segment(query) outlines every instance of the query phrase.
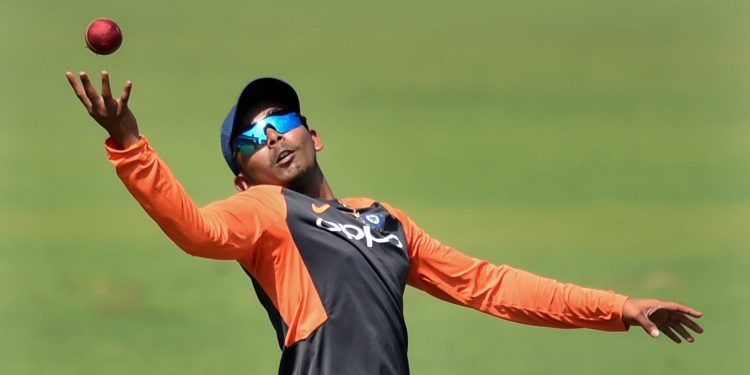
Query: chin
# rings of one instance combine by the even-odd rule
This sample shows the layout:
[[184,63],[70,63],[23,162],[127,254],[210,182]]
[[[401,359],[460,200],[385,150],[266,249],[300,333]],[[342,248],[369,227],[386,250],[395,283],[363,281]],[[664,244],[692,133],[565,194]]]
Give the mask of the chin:
[[284,186],[293,190],[305,190],[311,182],[312,173],[310,173],[314,168],[304,168],[297,166],[295,166],[294,170],[289,174],[285,180],[287,182]]
[[272,184],[285,187],[289,187],[289,186],[294,184],[295,181],[300,180],[303,175],[305,171],[295,166],[289,166],[276,175],[274,179],[276,181]]

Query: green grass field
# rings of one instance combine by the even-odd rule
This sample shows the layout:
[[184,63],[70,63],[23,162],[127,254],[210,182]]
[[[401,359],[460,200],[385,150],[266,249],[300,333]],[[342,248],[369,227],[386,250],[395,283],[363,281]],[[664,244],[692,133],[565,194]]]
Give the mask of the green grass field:
[[[278,75],[293,83],[301,94],[303,111],[327,143],[320,160],[337,196],[366,195],[400,206],[434,236],[470,254],[563,280],[633,295],[675,299],[702,309],[705,332],[692,346],[651,339],[637,329],[627,333],[545,329],[517,325],[439,301],[410,288],[405,299],[413,374],[739,374],[750,368],[750,54],[750,4],[742,1],[485,1],[447,2],[423,1],[338,2],[72,1],[11,0],[0,3],[0,115],[0,342],[0,374],[266,374],[275,373],[279,355],[274,333],[243,272],[235,263],[204,260],[185,255],[165,237],[120,184],[103,152],[104,133],[88,117],[66,83],[65,70],[109,71],[118,88],[127,79],[135,81],[131,103],[141,128],[197,201],[204,204],[233,193],[232,180],[219,152],[218,126],[245,82],[259,75]],[[83,30],[90,20],[104,15],[118,20],[126,36],[121,50],[111,56],[95,56],[84,47]]]

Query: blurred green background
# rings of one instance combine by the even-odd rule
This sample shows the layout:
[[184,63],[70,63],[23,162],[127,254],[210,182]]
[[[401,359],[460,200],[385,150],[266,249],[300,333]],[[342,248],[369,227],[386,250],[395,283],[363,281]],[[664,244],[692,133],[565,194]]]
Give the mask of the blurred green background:
[[[135,81],[131,103],[142,129],[198,203],[204,204],[233,194],[231,175],[220,156],[217,128],[245,82],[259,75],[276,75],[293,83],[301,95],[303,111],[328,144],[320,159],[337,196],[367,195],[401,207],[434,236],[470,254],[563,280],[635,295],[679,300],[703,310],[705,332],[692,346],[650,339],[637,328],[628,333],[544,329],[517,325],[439,301],[410,288],[405,299],[413,374],[501,373],[734,374],[750,367],[750,168],[750,2],[735,0],[701,1],[381,1],[374,3],[344,1],[76,1],[6,0],[0,3],[0,111],[3,121],[0,132],[0,374],[162,373],[275,374],[279,356],[274,333],[243,272],[237,264],[187,257],[166,238],[121,185],[102,151],[105,135],[86,114],[68,86],[64,71],[108,69],[118,89],[126,79]],[[94,17],[117,19],[126,36],[120,50],[112,56],[95,56],[84,47],[83,29]]]

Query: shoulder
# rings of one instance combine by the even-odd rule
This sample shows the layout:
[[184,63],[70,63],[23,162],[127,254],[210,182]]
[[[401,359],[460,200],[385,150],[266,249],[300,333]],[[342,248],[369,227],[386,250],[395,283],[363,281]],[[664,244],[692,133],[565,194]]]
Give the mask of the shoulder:
[[245,193],[253,195],[253,194],[258,195],[256,194],[267,195],[282,195],[282,187],[274,185],[256,185],[251,187],[243,192],[240,192],[241,195]]
[[266,185],[259,185],[251,187],[245,191],[239,192],[231,196],[228,200],[238,202],[244,202],[253,204],[254,206],[261,207],[268,210],[279,211],[283,211],[285,208],[284,198],[282,192],[282,188],[278,186]]

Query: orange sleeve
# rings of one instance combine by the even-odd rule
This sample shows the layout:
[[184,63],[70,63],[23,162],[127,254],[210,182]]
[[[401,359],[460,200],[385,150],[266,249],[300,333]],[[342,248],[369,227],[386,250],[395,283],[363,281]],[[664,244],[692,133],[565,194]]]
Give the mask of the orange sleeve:
[[198,256],[216,259],[239,259],[249,255],[267,228],[280,220],[284,220],[286,215],[285,206],[279,187],[264,186],[255,187],[226,199],[199,208],[150,145],[146,137],[142,135],[140,142],[124,150],[116,149],[109,138],[105,144],[110,162],[115,166],[118,175],[126,187],[148,214],[171,240],[187,253]]
[[470,257],[432,238],[401,211],[389,208],[404,225],[410,260],[409,284],[443,300],[475,309],[497,317],[525,324],[562,328],[588,328],[612,331],[621,331],[629,329],[622,320],[622,310],[627,297],[613,292],[586,288],[571,284],[563,283],[505,265],[495,265],[483,260]]

